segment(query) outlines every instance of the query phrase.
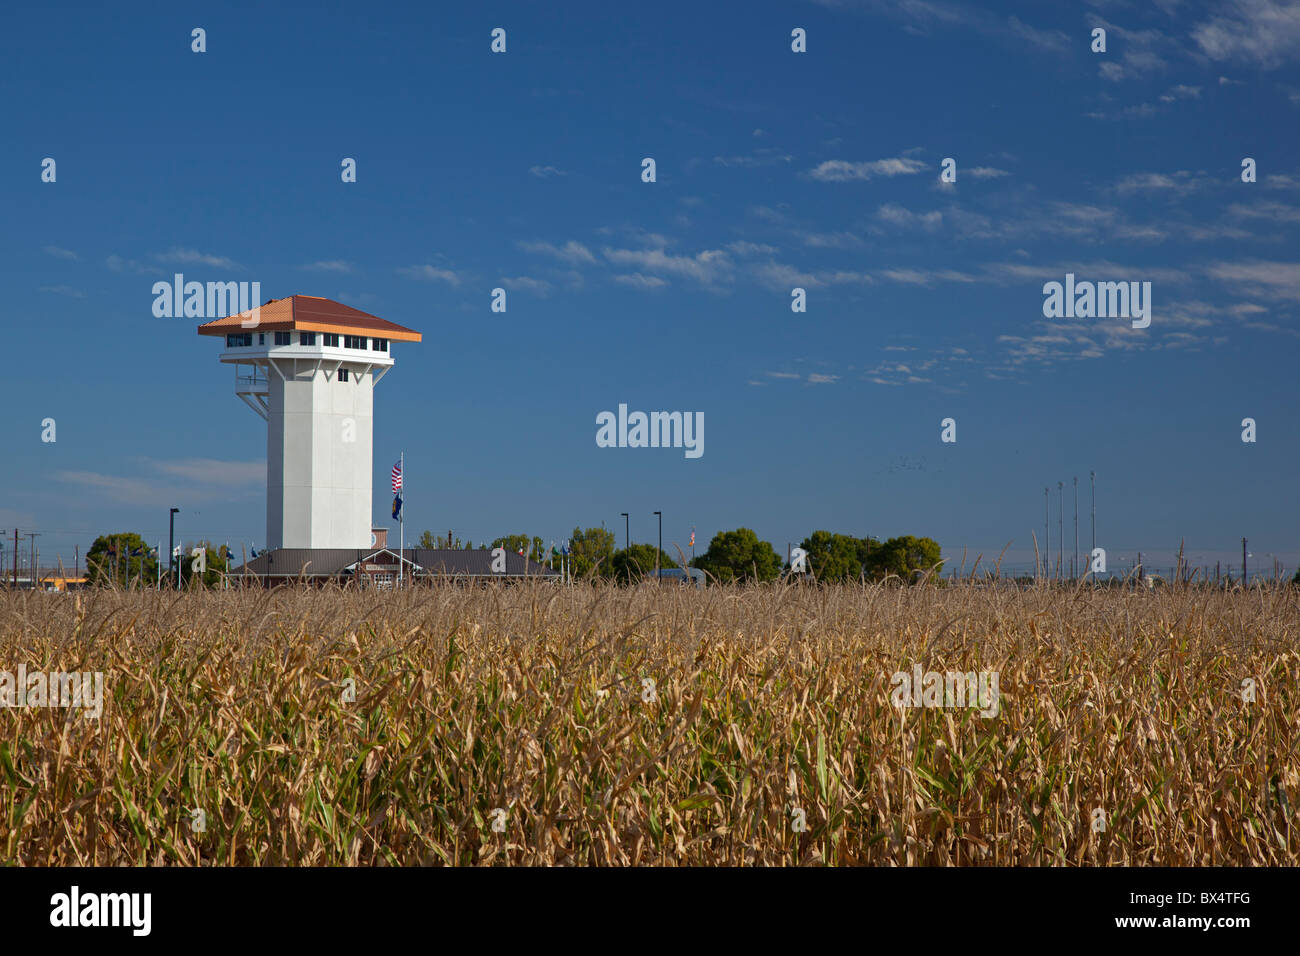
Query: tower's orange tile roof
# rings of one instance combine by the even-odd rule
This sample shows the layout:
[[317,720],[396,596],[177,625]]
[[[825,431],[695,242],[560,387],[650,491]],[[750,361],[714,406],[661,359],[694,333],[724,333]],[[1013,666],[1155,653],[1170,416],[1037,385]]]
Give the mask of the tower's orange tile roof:
[[422,341],[420,333],[330,299],[306,295],[295,295],[285,298],[271,301],[260,307],[258,324],[254,327],[244,327],[247,313],[228,316],[202,324],[197,329],[199,335],[224,335],[231,332],[301,330],[351,335],[364,333],[394,341]]

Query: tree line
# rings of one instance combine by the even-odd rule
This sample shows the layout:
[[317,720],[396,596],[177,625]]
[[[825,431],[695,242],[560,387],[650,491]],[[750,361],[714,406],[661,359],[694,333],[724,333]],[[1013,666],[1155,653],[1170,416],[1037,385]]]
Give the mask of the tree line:
[[[479,548],[504,548],[558,568],[563,557],[574,577],[628,583],[653,574],[656,567],[673,570],[685,563],[724,583],[762,582],[793,574],[826,583],[875,582],[891,578],[908,583],[927,571],[939,571],[942,565],[939,543],[927,537],[903,536],[882,540],[817,530],[798,544],[806,554],[806,569],[794,573],[786,559],[751,529],[740,528],[715,534],[705,552],[690,560],[680,552],[676,559],[651,544],[636,543],[618,550],[614,532],[603,527],[574,528],[565,555],[557,545],[548,548],[541,537],[518,534],[502,536]],[[142,577],[147,585],[157,577],[160,557],[137,533],[122,533],[98,537],[86,555],[87,577],[90,584],[107,584],[114,581],[123,586]],[[207,556],[203,584],[212,587],[237,559],[222,548],[203,541],[183,547],[179,564],[183,584],[188,585],[195,576],[191,554],[194,547],[204,547]],[[450,534],[444,536],[425,530],[415,544],[416,548],[471,550],[474,545]]]

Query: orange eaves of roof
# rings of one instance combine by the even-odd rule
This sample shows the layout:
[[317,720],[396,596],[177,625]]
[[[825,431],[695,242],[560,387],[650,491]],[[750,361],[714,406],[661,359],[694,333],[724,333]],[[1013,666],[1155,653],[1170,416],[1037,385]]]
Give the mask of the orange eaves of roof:
[[219,336],[232,332],[257,330],[262,332],[269,331],[302,330],[349,335],[367,333],[394,341],[421,342],[423,337],[420,333],[330,299],[315,296],[296,295],[273,301],[259,307],[256,325],[244,325],[250,318],[250,313],[241,313],[221,318],[199,325],[197,329],[198,334]]

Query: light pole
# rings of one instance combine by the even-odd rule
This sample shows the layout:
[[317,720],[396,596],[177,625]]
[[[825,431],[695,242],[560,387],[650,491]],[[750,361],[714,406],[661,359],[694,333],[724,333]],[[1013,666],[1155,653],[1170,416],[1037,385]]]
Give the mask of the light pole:
[[625,518],[625,551],[630,547],[629,532],[630,522],[629,513],[621,513],[619,514]]
[[662,552],[662,511],[656,511],[652,513],[658,517],[658,549],[656,555],[656,581],[658,582],[660,575],[660,556]]
[[[174,538],[174,516],[180,509],[174,507],[170,509],[169,520],[169,573],[175,573],[176,565]],[[177,576],[176,587],[179,591],[179,578]]]
[[1077,577],[1078,549],[1078,480],[1076,475],[1073,479],[1074,493],[1074,554],[1072,558],[1071,573],[1072,578]]
[[1063,482],[1058,480],[1058,578],[1064,576],[1063,555]]
[[1090,471],[1091,499],[1091,507],[1092,543],[1091,548],[1095,551],[1096,547],[1095,524],[1095,471]]
[[1051,575],[1050,570],[1050,495],[1049,488],[1045,487],[1044,491],[1045,501],[1045,532],[1044,545],[1043,568],[1045,580],[1050,580]]

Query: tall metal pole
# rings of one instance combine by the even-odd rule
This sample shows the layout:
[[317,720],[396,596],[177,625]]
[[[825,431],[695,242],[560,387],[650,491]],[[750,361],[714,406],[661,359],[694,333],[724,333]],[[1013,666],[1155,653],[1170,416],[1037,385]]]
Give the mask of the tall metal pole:
[[[403,585],[404,557],[404,499],[403,502],[403,509],[399,511],[399,564],[398,585],[399,589]],[[401,479],[401,491],[406,493],[406,476],[404,470],[404,450],[399,456],[399,472]],[[525,575],[527,572],[527,558],[525,554]]]
[[1091,497],[1091,516],[1092,530],[1091,549],[1095,551],[1096,547],[1095,520],[1095,471],[1090,471]]
[[656,581],[658,581],[660,576],[660,556],[662,552],[662,511],[655,511],[654,514],[658,516],[658,550],[656,554]]
[[1043,569],[1045,579],[1050,581],[1051,577],[1050,542],[1050,489],[1045,487],[1044,491],[1045,499],[1045,533],[1044,540]]
[[1074,554],[1072,559],[1071,572],[1072,578],[1077,577],[1078,557],[1078,480],[1076,475],[1073,479],[1074,493]]
[[32,590],[36,590],[36,580],[38,572],[37,567],[37,561],[35,543],[35,538],[40,534],[34,532],[28,534],[32,541],[31,554],[31,561],[30,578]]
[[13,582],[15,591],[18,586],[18,557],[19,535],[19,530],[15,527],[14,536],[14,561]]
[[625,552],[630,546],[630,540],[629,536],[630,522],[629,513],[620,513],[620,516],[625,517]]
[[[175,555],[174,530],[174,516],[180,509],[171,507],[169,517],[169,573],[175,573],[177,569],[177,563]],[[179,576],[177,573],[176,578],[176,589],[179,589]]]
[[1064,574],[1063,558],[1063,482],[1058,480],[1058,562],[1057,571],[1058,579]]
[[1247,539],[1243,536],[1242,544],[1243,588],[1248,586],[1247,550]]

